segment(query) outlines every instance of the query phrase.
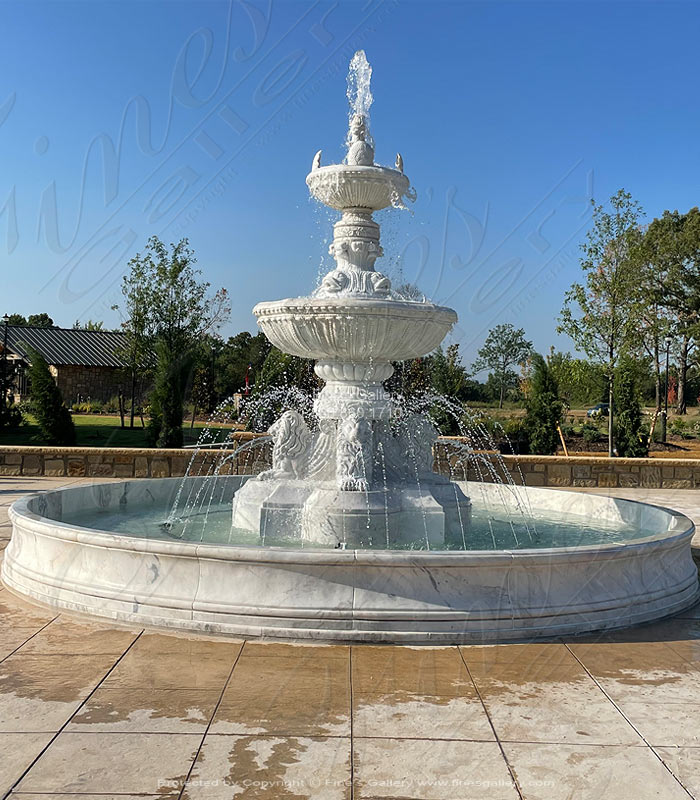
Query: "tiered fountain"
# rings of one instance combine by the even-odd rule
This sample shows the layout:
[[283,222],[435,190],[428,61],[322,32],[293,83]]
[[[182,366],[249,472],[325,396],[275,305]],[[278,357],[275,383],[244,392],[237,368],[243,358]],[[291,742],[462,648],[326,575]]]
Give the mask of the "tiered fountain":
[[392,298],[390,279],[374,268],[382,254],[379,227],[372,213],[399,204],[410,189],[400,154],[396,158],[396,170],[374,164],[375,151],[369,131],[370,67],[362,50],[351,62],[349,99],[351,107],[346,163],[321,166],[321,150],[317,153],[306,181],[314,198],[343,214],[335,226],[330,252],[338,265],[326,275],[312,296],[260,303],[253,309],[259,325],[270,341],[284,353],[315,360],[315,373],[327,383],[314,403],[320,427],[312,433],[300,413],[289,409],[269,430],[275,441],[272,468],[246,484],[234,497],[233,526],[271,534],[297,527],[303,539],[327,545],[355,546],[378,540],[384,546],[417,540],[423,531],[428,547],[442,547],[447,537],[462,536],[470,515],[470,502],[458,485],[433,471],[433,446],[439,434],[427,417],[416,414],[392,429],[392,402],[383,384],[393,373],[392,362],[422,357],[437,348],[457,320],[455,311],[426,302],[408,302]]
[[[19,500],[9,510],[14,530],[2,564],[2,580],[11,589],[50,606],[133,623],[223,634],[360,642],[449,643],[560,634],[618,627],[671,615],[696,601],[699,579],[690,551],[694,524],[678,512],[614,498],[490,483],[455,481],[434,473],[432,448],[438,433],[425,415],[395,415],[383,384],[392,373],[392,361],[420,357],[438,346],[458,318],[452,309],[393,298],[389,278],[374,269],[381,250],[374,211],[400,204],[410,187],[398,155],[395,170],[376,165],[369,130],[369,68],[362,52],[353,59],[352,109],[346,163],[321,167],[319,151],[306,181],[314,197],[341,213],[330,249],[337,263],[312,296],[260,304],[254,309],[260,326],[272,342],[287,353],[316,360],[315,372],[327,383],[315,401],[316,420],[311,428],[299,412],[289,408],[269,430],[274,441],[272,468],[253,478],[228,473],[241,452],[220,451],[208,472],[167,479],[140,479],[46,492]],[[475,469],[490,462],[484,454],[469,452]]]

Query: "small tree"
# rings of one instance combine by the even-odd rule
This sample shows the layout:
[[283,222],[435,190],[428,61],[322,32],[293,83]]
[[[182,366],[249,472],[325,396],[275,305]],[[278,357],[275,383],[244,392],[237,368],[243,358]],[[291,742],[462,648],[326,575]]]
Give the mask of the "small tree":
[[503,408],[503,402],[507,386],[512,383],[514,373],[512,367],[522,363],[526,360],[532,351],[532,342],[525,339],[524,329],[516,329],[510,324],[503,324],[491,329],[482,347],[477,354],[477,358],[472,367],[474,374],[485,370],[489,370],[498,387],[499,397],[499,408]]
[[527,401],[527,411],[524,428],[527,432],[531,452],[538,454],[551,455],[555,453],[558,445],[558,427],[561,421],[564,406],[559,396],[558,384],[553,371],[545,359],[540,354],[532,354],[532,372],[530,377],[529,390]]
[[618,372],[616,384],[615,401],[617,412],[617,418],[615,432],[615,439],[618,455],[629,458],[638,457],[645,457],[648,453],[648,437],[643,433],[642,426],[643,419],[639,396],[633,370],[623,364]]
[[639,269],[635,253],[639,234],[639,220],[642,210],[630,194],[621,189],[610,199],[610,211],[601,206],[595,206],[593,212],[593,225],[582,248],[583,254],[581,265],[586,277],[585,285],[575,283],[566,295],[558,331],[568,334],[579,348],[604,367],[608,385],[609,418],[608,433],[608,455],[613,456],[614,422],[614,381],[616,367],[621,356],[638,346],[639,341],[638,296]]
[[32,348],[26,347],[31,363],[28,373],[30,384],[30,394],[33,405],[33,411],[38,423],[45,442],[49,444],[70,446],[75,444],[76,439],[74,425],[70,413],[63,403],[62,395],[51,374],[48,363],[40,353]]
[[155,385],[151,400],[151,419],[149,433],[151,441],[159,447],[179,447],[182,443],[182,424],[185,389],[197,350],[206,334],[216,330],[229,314],[227,293],[223,288],[210,297],[208,293],[209,283],[198,281],[199,271],[192,268],[196,260],[186,238],[168,248],[155,236],[149,239],[144,253],[136,256],[129,262],[130,274],[124,277],[122,289],[130,317],[124,325],[128,343],[126,350],[133,375],[148,361],[150,352],[156,354]]
[[[459,345],[455,343],[448,346],[444,352],[440,346],[432,355],[431,386],[435,393],[443,397],[448,401],[461,407],[462,401],[468,385],[468,378],[459,353]],[[431,415],[439,430],[445,435],[456,435],[460,433],[461,413],[458,418],[439,403],[433,407]]]
[[182,428],[185,387],[194,359],[194,353],[185,351],[178,357],[174,357],[164,341],[158,341],[156,345],[157,365],[155,383],[151,400],[151,416],[148,427],[148,438],[151,444],[167,448],[180,448],[183,444],[183,432]]

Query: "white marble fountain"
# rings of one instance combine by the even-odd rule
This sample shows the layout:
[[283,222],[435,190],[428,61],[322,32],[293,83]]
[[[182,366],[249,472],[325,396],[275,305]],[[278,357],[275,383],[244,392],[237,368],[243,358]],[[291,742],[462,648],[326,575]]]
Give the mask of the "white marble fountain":
[[233,526],[272,533],[297,525],[303,539],[327,545],[354,546],[374,531],[391,545],[416,538],[415,530],[423,530],[432,548],[444,544],[446,534],[461,532],[469,520],[470,502],[457,484],[434,472],[432,448],[439,434],[426,416],[415,415],[402,424],[399,432],[392,430],[393,406],[383,383],[394,373],[392,362],[422,357],[438,347],[458,318],[452,309],[425,302],[407,302],[392,298],[390,279],[374,268],[382,252],[379,227],[372,213],[400,204],[410,189],[400,154],[396,158],[396,169],[377,165],[369,127],[369,66],[361,50],[351,62],[353,94],[345,163],[321,166],[321,150],[317,153],[306,182],[314,198],[341,213],[329,250],[336,263],[312,296],[259,303],[253,310],[260,328],[277,348],[289,354],[315,360],[315,372],[326,383],[315,402],[318,430],[312,433],[300,413],[289,409],[270,429],[275,441],[272,468],[246,484],[234,497]]
[[697,601],[699,577],[691,556],[692,521],[677,512],[631,501],[545,489],[451,480],[434,472],[432,448],[439,434],[426,415],[398,413],[384,387],[396,361],[424,356],[440,344],[458,318],[452,309],[393,297],[389,278],[374,268],[382,253],[374,211],[401,205],[410,188],[398,155],[395,169],[377,165],[369,127],[369,66],[360,52],[351,63],[351,111],[345,163],[322,166],[320,150],[306,181],[313,197],[341,213],[330,250],[337,264],[311,296],[258,304],[254,310],[262,331],[283,352],[315,360],[315,373],[326,383],[315,401],[312,425],[297,410],[287,409],[269,430],[274,442],[272,468],[255,477],[230,475],[225,467],[236,454],[224,451],[208,474],[82,486],[32,495],[17,502],[9,509],[14,531],[2,564],[2,580],[10,589],[48,605],[129,623],[229,635],[360,642],[435,643],[512,639],[614,628],[672,615]]

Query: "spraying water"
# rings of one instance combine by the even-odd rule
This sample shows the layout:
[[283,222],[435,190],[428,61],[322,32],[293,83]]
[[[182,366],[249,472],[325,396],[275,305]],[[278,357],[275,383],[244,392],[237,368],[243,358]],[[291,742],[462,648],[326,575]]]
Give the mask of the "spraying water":
[[[359,117],[364,119],[366,134],[365,140],[372,146],[373,142],[370,132],[370,110],[373,100],[370,84],[371,84],[372,68],[368,61],[364,50],[360,50],[355,53],[350,62],[347,78],[347,88],[346,92],[349,105],[349,126],[352,127],[353,119]],[[349,131],[347,143],[349,147],[351,141],[351,134]]]

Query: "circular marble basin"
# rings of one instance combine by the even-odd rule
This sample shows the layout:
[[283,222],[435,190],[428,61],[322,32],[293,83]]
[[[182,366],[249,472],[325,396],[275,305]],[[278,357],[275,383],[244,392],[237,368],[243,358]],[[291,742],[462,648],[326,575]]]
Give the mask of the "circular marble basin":
[[[672,615],[696,602],[699,578],[689,550],[694,524],[676,511],[619,499],[545,489],[519,489],[518,506],[525,500],[535,511],[535,518],[564,513],[587,521],[587,526],[619,525],[621,533],[596,545],[465,551],[313,550],[286,547],[234,546],[173,539],[166,529],[149,539],[140,521],[150,513],[167,513],[183,479],[173,478],[95,484],[31,495],[16,502],[9,511],[14,530],[2,566],[2,579],[9,589],[50,606],[134,624],[238,636],[355,642],[444,643],[529,638],[623,627]],[[497,496],[503,487],[468,483],[463,490],[473,498]],[[222,477],[221,502],[228,502],[245,477]],[[186,478],[185,491],[197,491],[201,478]],[[122,519],[120,534],[109,529],[115,519]],[[91,527],[78,521],[87,513]]]
[[451,309],[427,303],[347,297],[337,298],[322,298],[303,297],[256,304],[253,310],[260,328],[271,342],[284,352],[305,358],[338,361],[384,361],[413,359],[429,353],[439,345],[457,321],[457,314]]

